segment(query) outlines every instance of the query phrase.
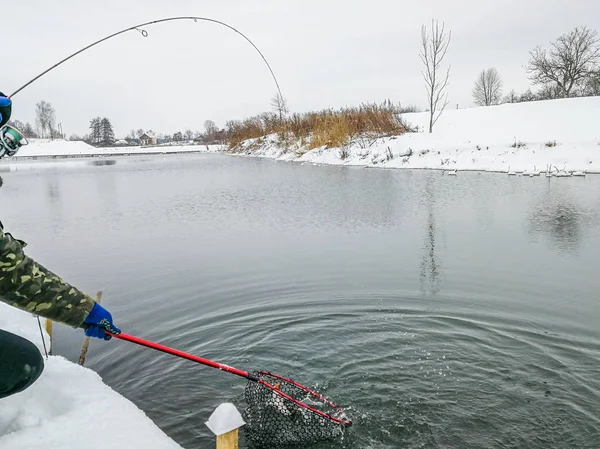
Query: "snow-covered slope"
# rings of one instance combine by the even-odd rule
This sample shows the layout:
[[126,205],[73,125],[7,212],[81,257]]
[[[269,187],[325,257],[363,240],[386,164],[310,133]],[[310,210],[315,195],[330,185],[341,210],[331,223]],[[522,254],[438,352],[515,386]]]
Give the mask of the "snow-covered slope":
[[373,141],[359,140],[351,142],[343,152],[340,148],[318,148],[308,152],[297,146],[291,151],[285,151],[278,142],[276,136],[270,136],[258,144],[256,140],[244,142],[241,149],[243,154],[317,163],[373,166],[393,168],[422,168],[499,171],[545,171],[549,165],[554,170],[600,172],[600,127],[597,122],[600,115],[600,97],[565,99],[465,109],[447,109],[441,116],[435,126],[432,134],[426,133],[429,117],[428,113],[405,114],[403,118],[411,125],[418,128],[418,132]]
[[[139,409],[132,403],[103,383],[101,378],[93,371],[56,356],[51,356],[45,362],[45,368],[40,378],[29,388],[23,392],[0,400],[0,449],[45,449],[49,448],[72,449],[118,449],[131,448],[182,449],[168,437]],[[41,337],[36,319],[31,315],[0,303],[0,328],[22,336],[35,343],[43,351]]]

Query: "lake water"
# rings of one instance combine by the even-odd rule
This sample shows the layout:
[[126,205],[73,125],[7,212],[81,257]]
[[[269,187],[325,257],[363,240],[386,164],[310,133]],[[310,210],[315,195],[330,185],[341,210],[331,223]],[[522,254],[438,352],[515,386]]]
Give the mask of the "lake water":
[[[355,423],[340,440],[316,446],[326,448],[600,448],[600,175],[583,178],[526,178],[464,172],[453,178],[436,171],[409,171],[317,166],[217,155],[184,155],[1,164],[0,217],[9,231],[28,242],[28,254],[90,294],[103,290],[103,302],[123,331],[246,370],[263,369],[288,376],[317,389],[346,409]],[[162,429],[186,449],[212,447],[215,439],[203,423],[221,402],[233,400],[244,391],[244,379],[115,339],[92,342],[86,365],[100,373],[105,382],[141,407]],[[76,361],[83,338],[82,332],[55,325],[55,352]]]

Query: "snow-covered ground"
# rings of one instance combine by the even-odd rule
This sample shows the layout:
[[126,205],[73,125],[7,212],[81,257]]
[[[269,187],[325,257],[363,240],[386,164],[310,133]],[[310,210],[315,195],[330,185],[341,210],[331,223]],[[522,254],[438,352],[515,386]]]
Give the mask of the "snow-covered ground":
[[221,151],[220,145],[180,145],[160,146],[142,147],[138,146],[126,147],[125,146],[117,147],[96,148],[81,141],[76,141],[37,139],[31,139],[28,145],[23,146],[13,159],[25,158],[72,157],[127,155],[138,154],[153,154],[176,153],[203,152],[216,152]]
[[[28,389],[18,394],[0,400],[0,449],[58,448],[63,449],[117,449],[131,448],[182,449],[165,434],[134,404],[107,386],[95,372],[58,356],[51,356],[45,362],[45,368],[40,378]],[[42,341],[37,321],[32,315],[0,303],[0,329],[20,335],[35,343],[43,353]],[[47,346],[50,340],[46,334]]]
[[[353,165],[372,167],[457,170],[471,170],[524,173],[528,174],[544,172],[549,168],[554,173],[565,175],[573,172],[600,173],[600,126],[596,123],[600,113],[600,97],[585,97],[463,109],[446,109],[438,120],[432,134],[426,133],[429,117],[428,113],[404,114],[403,119],[419,131],[402,135],[376,139],[361,138],[349,143],[344,149],[320,147],[309,151],[298,143],[283,147],[275,135],[243,142],[236,150],[237,154],[322,164]],[[83,142],[33,140],[18,153],[17,158],[30,158],[127,155],[134,154],[204,152],[225,152],[227,148],[217,145],[95,148]]]
[[600,115],[600,97],[565,99],[464,109],[447,109],[441,116],[435,126],[432,134],[426,133],[429,113],[416,113],[406,114],[402,117],[411,125],[418,128],[418,132],[374,140],[360,139],[353,141],[343,150],[339,148],[318,148],[308,151],[298,145],[293,145],[291,149],[284,150],[274,135],[260,140],[256,139],[244,142],[239,150],[242,154],[288,160],[327,164],[338,164],[381,167],[386,168],[419,168],[453,170],[473,170],[507,172],[545,172],[549,165],[553,171],[567,171],[600,172],[600,127],[597,122]]

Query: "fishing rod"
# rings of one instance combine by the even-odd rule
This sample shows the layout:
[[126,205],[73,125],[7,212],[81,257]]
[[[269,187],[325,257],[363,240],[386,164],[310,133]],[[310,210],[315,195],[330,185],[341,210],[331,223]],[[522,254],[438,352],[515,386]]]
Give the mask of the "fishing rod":
[[225,27],[233,31],[243,37],[259,54],[267,66],[274,81],[279,95],[283,98],[278,81],[269,63],[264,55],[256,45],[243,33],[225,22],[210,18],[197,16],[175,16],[151,21],[132,26],[109,35],[90,44],[68,56],[41,73],[14,91],[8,98],[11,98],[38,79],[70,59],[83,52],[103,42],[130,31],[138,31],[144,37],[148,37],[148,32],[142,28],[147,26],[165,22],[185,20],[204,21],[214,23]]
[[[144,37],[148,37],[148,32],[142,27],[167,22],[185,20],[202,21],[214,23],[225,27],[233,31],[243,37],[259,54],[266,65],[275,83],[279,97],[283,98],[279,83],[271,66],[264,55],[251,39],[234,27],[222,21],[210,18],[197,16],[175,16],[151,21],[132,26],[113,33],[90,44],[71,54],[39,74],[27,82],[7,97],[11,98],[40,78],[72,58],[101,43],[120,35],[130,31],[137,31]],[[14,127],[6,124],[0,131],[0,158],[3,156],[14,156],[23,145],[27,145],[28,141],[20,131]]]

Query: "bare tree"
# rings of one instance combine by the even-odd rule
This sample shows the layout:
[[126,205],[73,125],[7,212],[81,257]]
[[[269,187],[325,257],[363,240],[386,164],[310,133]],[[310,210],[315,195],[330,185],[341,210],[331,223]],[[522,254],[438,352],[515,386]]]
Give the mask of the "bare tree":
[[192,140],[193,136],[193,131],[189,129],[188,129],[184,132],[184,136],[186,140]]
[[211,138],[218,130],[218,129],[214,121],[210,120],[206,120],[204,123],[205,133],[208,138]]
[[582,90],[583,95],[588,96],[600,96],[600,70],[593,74],[586,80],[584,88]]
[[584,27],[577,27],[571,32],[561,35],[556,41],[551,43],[549,52],[539,46],[530,52],[530,60],[526,68],[534,84],[557,84],[561,97],[569,97],[573,89],[582,85],[597,70],[600,59],[600,41],[597,36],[597,32]]
[[289,111],[286,98],[278,93],[271,99],[271,105],[272,109],[279,117],[280,122],[287,115]]
[[476,80],[474,88],[472,92],[475,104],[481,106],[488,106],[498,104],[501,99],[502,82],[498,71],[494,68],[490,68],[481,72]]
[[541,89],[535,94],[537,100],[547,100],[554,99],[562,97],[562,89],[555,83],[548,83],[543,85]]
[[26,138],[37,138],[38,136],[33,127],[28,121],[21,130],[20,128],[20,130]]
[[23,128],[24,130],[25,125],[22,121],[15,119],[11,119],[8,124],[14,127],[22,132]]
[[51,136],[53,131],[55,127],[55,111],[49,102],[42,101],[36,104],[36,125],[42,138],[46,136]]
[[510,89],[512,90],[504,97],[503,102],[506,103],[517,103],[518,101],[518,97],[514,89]]
[[429,132],[431,133],[435,124],[448,103],[447,93],[446,91],[449,83],[450,67],[448,67],[444,75],[441,66],[448,49],[451,38],[451,32],[446,34],[443,22],[440,29],[439,21],[432,21],[432,35],[428,37],[426,26],[422,26],[421,34],[422,38],[422,47],[419,55],[425,67],[422,73],[426,85],[429,113],[430,111]]

